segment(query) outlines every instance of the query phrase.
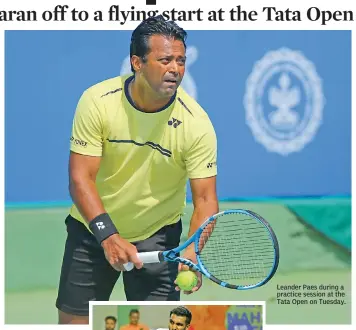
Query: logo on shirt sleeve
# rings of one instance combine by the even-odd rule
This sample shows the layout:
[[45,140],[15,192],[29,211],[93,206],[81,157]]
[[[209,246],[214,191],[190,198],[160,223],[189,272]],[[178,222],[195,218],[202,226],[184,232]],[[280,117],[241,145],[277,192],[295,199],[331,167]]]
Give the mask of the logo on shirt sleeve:
[[218,165],[217,164],[216,162],[211,162],[207,164],[207,168],[212,168]]
[[87,147],[87,144],[89,144],[85,141],[78,139],[76,139],[72,136],[70,140],[73,144],[82,146],[83,147]]

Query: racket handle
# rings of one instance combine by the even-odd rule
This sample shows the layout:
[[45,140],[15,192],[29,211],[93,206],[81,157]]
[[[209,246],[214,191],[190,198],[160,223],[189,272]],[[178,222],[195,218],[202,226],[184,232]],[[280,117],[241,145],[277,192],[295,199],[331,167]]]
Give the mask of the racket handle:
[[[162,260],[162,256],[160,259],[161,252],[159,251],[155,251],[153,252],[145,252],[137,253],[137,257],[141,260],[143,264],[150,263],[160,263]],[[134,268],[134,264],[132,262],[128,262],[128,263],[123,264],[125,271],[130,271]]]
[[128,263],[123,264],[123,267],[125,271],[130,271],[134,268],[134,264],[132,262],[128,262]]

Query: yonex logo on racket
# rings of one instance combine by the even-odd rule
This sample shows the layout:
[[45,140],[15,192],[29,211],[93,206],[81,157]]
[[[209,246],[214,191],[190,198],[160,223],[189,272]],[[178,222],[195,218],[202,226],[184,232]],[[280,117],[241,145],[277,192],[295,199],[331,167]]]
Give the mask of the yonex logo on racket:
[[168,125],[173,126],[175,128],[177,128],[181,123],[182,125],[182,121],[179,121],[179,120],[172,117],[172,118],[173,119],[168,121]]
[[100,222],[96,223],[96,224],[99,230],[102,230],[106,228],[103,222]]

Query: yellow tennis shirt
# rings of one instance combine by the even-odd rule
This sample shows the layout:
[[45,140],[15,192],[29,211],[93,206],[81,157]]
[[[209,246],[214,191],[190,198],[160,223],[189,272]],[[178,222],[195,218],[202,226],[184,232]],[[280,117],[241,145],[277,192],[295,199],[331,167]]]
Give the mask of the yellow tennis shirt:
[[[133,76],[127,75],[106,80],[87,89],[81,96],[74,116],[70,146],[71,151],[79,154],[102,157],[96,181],[96,186],[105,208],[118,230],[121,236],[132,242],[148,238],[162,227],[177,222],[185,209],[187,179],[212,177],[217,174],[216,158],[217,154],[217,144],[215,131],[206,112],[180,87],[165,108],[153,113],[146,113],[136,109],[128,93],[128,85]],[[69,212],[73,217],[88,226],[74,204]]]

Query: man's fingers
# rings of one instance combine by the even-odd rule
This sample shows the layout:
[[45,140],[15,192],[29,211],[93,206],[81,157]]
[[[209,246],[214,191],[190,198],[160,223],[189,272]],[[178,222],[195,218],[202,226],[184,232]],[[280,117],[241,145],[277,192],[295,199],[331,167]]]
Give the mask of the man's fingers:
[[198,280],[197,286],[199,286],[199,288],[202,284],[202,274],[200,272],[196,272],[196,273]]
[[178,272],[185,271],[189,270],[189,267],[181,263],[179,263],[178,266]]
[[117,264],[112,265],[113,268],[118,271],[125,271],[125,269],[123,265],[119,263],[115,263]]
[[142,268],[143,264],[142,262],[137,255],[136,251],[135,253],[131,254],[130,257],[130,261],[134,264],[137,269],[138,269]]
[[186,265],[180,263],[178,269],[180,271],[187,271],[191,269]]
[[119,263],[124,264],[128,262],[129,262],[129,258],[126,254],[122,253],[117,257],[115,258],[115,262]]
[[194,292],[198,291],[202,285],[202,274],[198,272],[195,272],[196,276],[197,274],[198,281],[196,286],[194,287],[189,291],[184,291],[184,294],[189,295],[193,293]]
[[194,288],[193,287],[191,291],[194,292],[198,291],[199,290],[201,286],[201,282],[199,282]]

